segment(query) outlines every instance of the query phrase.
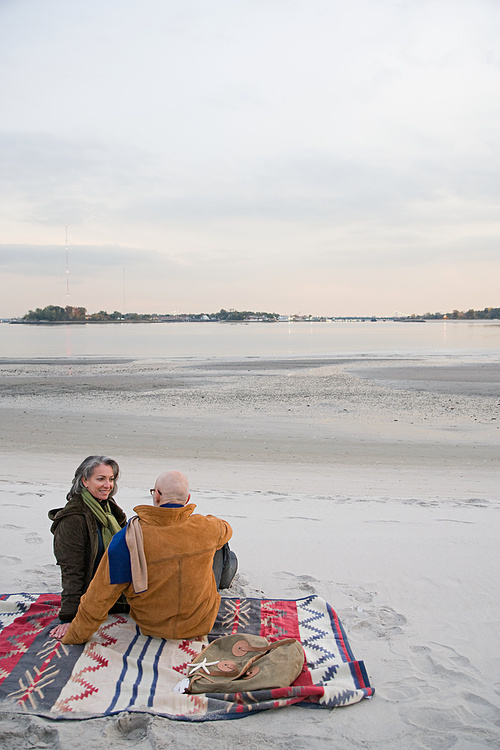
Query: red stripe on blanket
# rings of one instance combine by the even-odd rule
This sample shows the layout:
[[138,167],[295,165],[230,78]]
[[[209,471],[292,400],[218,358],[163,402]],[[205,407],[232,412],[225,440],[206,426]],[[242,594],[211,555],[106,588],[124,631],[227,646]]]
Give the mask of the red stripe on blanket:
[[300,639],[296,601],[287,600],[262,600],[261,605],[261,620],[260,635],[267,638],[272,642],[278,640],[285,638],[293,638]]
[[[300,641],[300,635],[296,601],[284,600],[262,600],[261,607],[261,624],[260,635],[266,637],[271,642],[285,638],[295,638]],[[304,666],[300,674],[294,682],[292,686],[309,687],[314,685],[313,681],[305,660]]]

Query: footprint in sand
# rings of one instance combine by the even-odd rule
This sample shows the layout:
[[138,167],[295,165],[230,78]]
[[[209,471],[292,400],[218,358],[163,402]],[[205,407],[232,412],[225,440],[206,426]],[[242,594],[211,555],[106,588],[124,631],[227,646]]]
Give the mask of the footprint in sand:
[[443,704],[437,704],[434,697],[432,702],[411,702],[403,704],[399,707],[399,712],[404,723],[410,726],[416,746],[436,750],[445,750],[449,748],[475,748],[498,747],[498,709],[489,703],[488,715],[482,715],[474,714],[471,710],[471,705],[463,701],[460,695],[457,709]]
[[29,544],[42,544],[43,542],[43,538],[39,536],[36,532],[31,532],[25,536],[25,542]]
[[428,687],[427,683],[424,679],[413,677],[408,677],[405,679],[386,683],[377,688],[377,693],[387,701],[399,703],[406,700],[412,700],[418,697],[424,692],[428,692]]
[[370,591],[366,590],[360,587],[350,587],[342,586],[342,587],[346,594],[350,596],[360,603],[369,603],[373,601],[374,596],[376,596],[378,592]]
[[6,524],[1,526],[0,527],[0,528],[10,530],[20,530],[24,528],[13,524]]
[[140,743],[146,742],[148,747],[163,748],[174,744],[176,740],[174,733],[167,730],[164,724],[159,722],[153,717],[142,714],[120,715],[114,722],[108,724],[103,732],[113,746],[118,741],[121,745],[124,740],[128,747],[129,744],[135,746]]
[[[477,678],[480,674],[467,658],[460,655],[453,648],[432,643],[428,646],[414,646],[410,648],[410,653],[401,663],[398,669],[401,674],[405,674],[405,679],[386,684],[378,691],[388,700],[398,702],[419,697],[429,696],[449,688],[452,684],[459,690],[465,685],[469,686],[477,684]],[[470,692],[460,694],[472,703],[477,704],[477,711],[487,710],[490,705],[484,698]]]
[[379,639],[380,638],[388,639],[403,634],[403,628],[407,623],[407,618],[402,614],[398,613],[390,607],[370,607],[366,608],[357,607],[339,612],[342,621],[349,631],[367,640]]
[[304,592],[308,594],[316,594],[316,589],[313,583],[317,583],[317,580],[310,576],[303,575],[296,578],[296,583],[299,589]]
[[288,591],[294,591],[297,589],[308,594],[316,594],[316,587],[313,585],[318,583],[318,580],[311,576],[307,575],[303,575],[297,576],[285,571],[275,575],[275,577],[279,579],[289,579]]
[[0,555],[0,564],[7,565],[16,565],[23,561],[19,558],[10,556],[6,556]]
[[413,668],[427,676],[431,676],[438,680],[442,679],[445,681],[452,680],[454,684],[461,682],[468,684],[476,681],[476,676],[480,674],[467,658],[461,655],[452,648],[441,644],[431,643],[429,645],[412,647],[409,663]]
[[142,714],[130,714],[119,717],[106,731],[107,735],[118,735],[128,741],[132,741],[136,744],[142,742],[147,736],[152,720],[150,716]]
[[[450,647],[431,642],[427,645],[412,647],[404,665],[407,675],[406,680],[382,686],[379,693],[388,700],[400,703],[399,712],[403,721],[411,727],[417,745],[427,748],[480,747],[498,746],[498,708],[485,697],[488,693],[490,686],[481,684],[481,674],[468,659]],[[436,696],[446,696],[447,700],[436,699]],[[477,692],[472,692],[470,688],[475,688]],[[420,738],[416,732],[421,732]]]
[[41,720],[20,716],[15,716],[9,715],[6,719],[0,718],[0,735],[7,743],[2,746],[10,748],[8,750],[20,750],[29,746],[33,748],[38,747],[54,748],[55,749],[60,748],[59,731],[53,727],[41,722]]
[[499,715],[497,706],[493,704],[485,698],[474,693],[467,692],[463,692],[462,696],[467,703],[466,705],[470,712],[474,714],[478,718],[487,720],[498,726],[499,722]]
[[31,578],[35,577],[41,580],[41,582],[49,584],[51,580],[60,581],[60,571],[59,567],[55,564],[47,564],[49,565],[44,565],[37,568],[24,569],[23,573],[24,573]]
[[263,592],[251,586],[249,581],[245,576],[238,572],[234,578],[229,589],[225,589],[221,591],[222,598],[232,598],[236,597],[241,598],[254,597],[258,598],[262,597]]

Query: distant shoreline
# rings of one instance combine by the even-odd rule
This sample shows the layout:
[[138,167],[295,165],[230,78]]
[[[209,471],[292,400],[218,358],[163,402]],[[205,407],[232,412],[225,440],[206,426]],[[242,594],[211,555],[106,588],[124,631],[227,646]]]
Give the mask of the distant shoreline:
[[207,320],[173,319],[105,320],[86,320],[48,321],[44,320],[38,321],[15,319],[6,319],[0,320],[3,323],[17,325],[44,326],[68,326],[99,325],[146,324],[179,323],[218,323],[227,325],[232,324],[302,323],[361,322],[394,322],[398,323],[457,322],[477,322],[484,323],[485,319],[443,319],[403,318],[382,317],[378,318],[367,316],[344,316],[340,317],[303,318],[280,320]]
[[406,318],[359,316],[343,316],[335,317],[292,318],[283,320],[219,320],[215,319],[205,320],[178,318],[180,319],[161,319],[86,320],[49,321],[45,320],[38,321],[17,319],[1,319],[0,323],[16,325],[41,326],[74,326],[97,325],[120,325],[190,323],[218,323],[227,325],[238,324],[299,323],[362,323],[369,322],[422,323],[485,323],[500,322],[494,318],[489,319],[479,318],[474,319],[452,318],[430,319],[420,318]]

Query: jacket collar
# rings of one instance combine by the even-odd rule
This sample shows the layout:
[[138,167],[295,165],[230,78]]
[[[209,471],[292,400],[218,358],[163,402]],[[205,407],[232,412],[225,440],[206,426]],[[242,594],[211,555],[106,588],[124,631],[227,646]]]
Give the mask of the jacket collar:
[[165,508],[148,505],[142,505],[134,507],[134,512],[143,520],[148,524],[159,526],[167,526],[187,520],[192,514],[196,508],[196,504],[189,504],[185,506],[178,506],[174,508]]

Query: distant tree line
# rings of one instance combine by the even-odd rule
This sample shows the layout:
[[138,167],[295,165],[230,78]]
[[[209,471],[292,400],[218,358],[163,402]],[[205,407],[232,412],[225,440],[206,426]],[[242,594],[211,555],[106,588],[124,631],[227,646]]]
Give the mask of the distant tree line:
[[48,305],[42,309],[38,308],[30,311],[21,318],[28,322],[85,322],[91,320],[106,320],[113,321],[120,320],[124,317],[121,312],[116,311],[112,313],[108,313],[105,311],[100,311],[96,313],[88,314],[86,308],[82,307],[74,307],[70,306],[62,307],[54,305]]
[[413,318],[436,319],[500,319],[500,308],[487,307],[482,310],[476,310],[470,309],[466,311],[460,311],[456,309],[449,313],[442,313],[438,312],[434,313],[427,312],[422,315],[412,315],[408,317]]
[[221,309],[218,313],[214,313],[208,316],[212,319],[216,320],[239,321],[249,320],[253,318],[275,320],[279,319],[279,314],[277,313],[242,311]]
[[[34,323],[41,322],[63,323],[68,322],[76,323],[93,322],[180,322],[213,321],[229,322],[234,321],[250,321],[255,320],[272,322],[278,320],[280,314],[259,311],[255,312],[251,311],[226,310],[222,308],[219,312],[210,313],[182,314],[162,314],[156,313],[146,314],[113,312],[109,313],[103,310],[95,313],[88,314],[85,307],[81,307],[48,305],[42,309],[38,308],[31,310],[23,316],[22,321]],[[405,319],[463,319],[467,320],[478,319],[500,319],[500,308],[487,307],[482,310],[470,309],[466,311],[453,310],[449,313],[437,312],[433,313],[427,312],[421,315],[412,314]]]
[[218,313],[176,314],[153,314],[123,313],[116,311],[109,313],[103,310],[95,313],[88,314],[86,308],[81,307],[48,305],[42,309],[38,308],[31,310],[23,316],[22,320],[28,322],[51,322],[55,323],[96,321],[101,322],[107,321],[111,322],[122,321],[146,322],[191,321],[218,321],[277,320],[280,315],[276,313],[229,310],[221,309]]

